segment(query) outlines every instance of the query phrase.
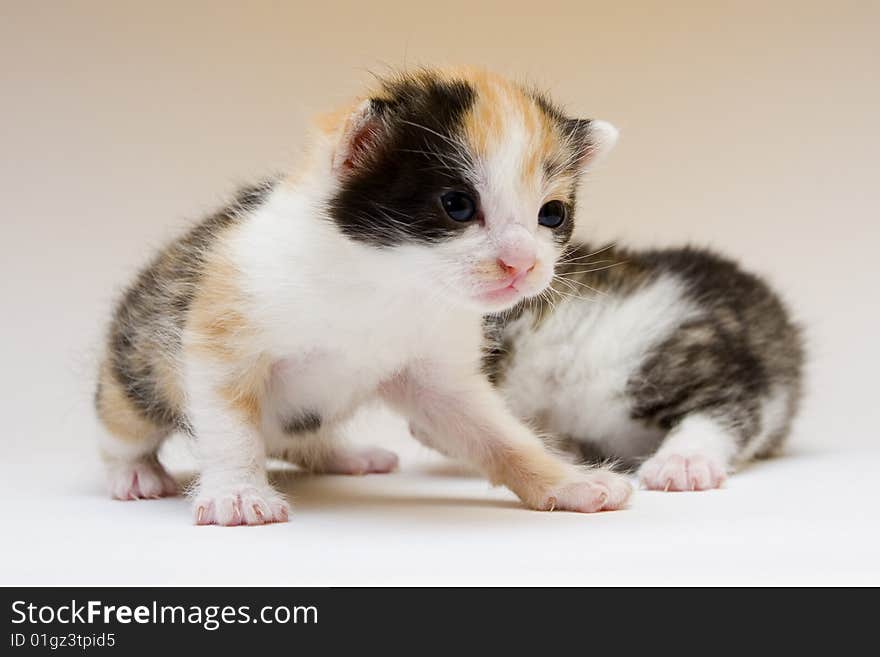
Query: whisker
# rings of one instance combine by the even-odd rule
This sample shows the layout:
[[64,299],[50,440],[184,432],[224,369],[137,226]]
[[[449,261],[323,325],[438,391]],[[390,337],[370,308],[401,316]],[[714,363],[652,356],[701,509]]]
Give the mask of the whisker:
[[[603,252],[613,248],[617,246],[617,242],[612,242],[597,250],[587,254],[579,257],[578,259],[588,258],[592,256],[597,255]],[[573,253],[575,247],[571,247],[567,253]],[[563,253],[563,257],[568,254]]]
[[557,283],[563,283],[566,287],[565,291],[554,287],[554,291],[555,291],[561,294],[573,295],[575,298],[580,296],[579,290],[575,287],[568,284],[567,282],[561,280]]
[[586,261],[581,262],[576,260],[561,260],[557,261],[557,265],[570,265],[575,266],[598,265],[608,263],[619,262],[619,261],[608,259],[604,259],[604,260]]
[[567,282],[587,289],[598,295],[603,296],[608,296],[607,292],[600,290],[588,285],[588,284],[570,279],[567,279]]
[[574,275],[585,274],[600,271],[606,270],[614,267],[622,265],[627,264],[628,261],[619,261],[612,264],[601,267],[583,270],[572,271],[568,271],[562,272],[566,275]]

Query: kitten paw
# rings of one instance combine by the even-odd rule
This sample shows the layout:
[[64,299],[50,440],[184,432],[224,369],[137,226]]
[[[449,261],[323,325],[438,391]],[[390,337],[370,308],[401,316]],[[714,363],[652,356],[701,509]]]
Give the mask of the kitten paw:
[[639,480],[644,487],[654,490],[671,491],[698,491],[719,488],[726,479],[726,470],[724,465],[716,459],[700,454],[693,454],[686,456],[675,454],[655,455],[643,464],[638,471]]
[[632,487],[626,477],[606,470],[593,470],[585,473],[577,480],[563,484],[548,494],[542,505],[542,510],[565,510],[586,513],[621,509],[626,505],[632,492]]
[[288,521],[290,508],[282,496],[269,486],[254,486],[244,485],[222,490],[201,490],[193,503],[194,522],[198,525],[208,525],[213,524],[225,526],[250,525],[258,525]]
[[359,475],[374,473],[390,473],[398,468],[398,458],[396,454],[384,449],[372,447],[365,448],[341,448],[337,449],[321,463],[317,470],[321,473]]
[[176,481],[172,478],[158,461],[150,460],[112,466],[108,473],[108,481],[110,493],[114,499],[123,500],[154,499],[177,495],[179,491]]

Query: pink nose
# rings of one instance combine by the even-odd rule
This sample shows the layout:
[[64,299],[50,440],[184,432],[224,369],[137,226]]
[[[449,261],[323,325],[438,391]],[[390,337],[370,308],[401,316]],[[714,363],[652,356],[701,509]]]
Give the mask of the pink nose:
[[508,275],[513,277],[520,278],[534,269],[536,264],[534,256],[524,254],[518,255],[508,255],[498,258],[497,262],[500,268]]

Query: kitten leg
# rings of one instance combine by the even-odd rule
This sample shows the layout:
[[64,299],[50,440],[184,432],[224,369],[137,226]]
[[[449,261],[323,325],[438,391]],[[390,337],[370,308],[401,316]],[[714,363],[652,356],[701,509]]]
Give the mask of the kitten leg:
[[797,381],[790,378],[781,378],[779,383],[762,392],[766,384],[763,357],[752,349],[744,339],[732,337],[728,326],[713,317],[689,322],[680,327],[648,357],[628,384],[627,393],[633,401],[633,417],[657,425],[671,423],[673,427],[656,453],[643,464],[639,472],[642,484],[649,488],[663,490],[700,490],[719,487],[734,464],[771,450],[781,442],[796,406]]
[[157,452],[161,444],[172,430],[152,423],[133,405],[106,365],[100,371],[99,385],[95,401],[98,414],[104,429],[99,438],[100,452],[106,468],[109,492],[114,499],[131,500],[169,496],[179,493],[177,484],[158,461]]
[[432,363],[408,370],[384,386],[382,391],[387,401],[408,416],[419,434],[426,436],[445,453],[473,463],[487,473],[492,483],[506,485],[531,508],[542,510],[556,509],[589,512],[622,508],[630,497],[631,487],[626,478],[606,470],[580,467],[570,463],[548,450],[537,436],[511,414],[500,397],[481,374],[444,371],[442,365]]
[[638,472],[640,482],[648,489],[671,491],[689,491],[706,490],[720,487],[724,482],[738,448],[736,436],[717,419],[705,414],[695,414],[686,417],[669,433],[655,454],[642,464]]
[[319,433],[306,436],[297,436],[287,441],[283,448],[273,455],[315,473],[355,475],[392,472],[398,468],[398,456],[393,452],[377,447],[347,445],[334,431],[323,430]]
[[399,460],[395,453],[378,447],[356,447],[335,445],[325,457],[323,461],[314,468],[315,472],[334,474],[340,474],[359,475],[375,473],[389,473],[395,471],[398,467]]
[[431,433],[428,429],[418,424],[415,420],[410,420],[408,424],[409,433],[415,439],[423,445],[444,455],[451,458],[456,456],[448,451],[443,440],[434,440]]
[[200,478],[194,492],[193,513],[196,524],[253,525],[287,521],[289,513],[288,503],[267,481],[265,443],[259,431],[260,373],[234,373],[191,358],[187,365],[187,388],[189,395],[189,414],[196,437],[197,453],[201,469]]
[[157,454],[158,447],[168,434],[155,434],[136,446],[120,440],[111,434],[102,435],[100,440],[102,458],[105,464],[110,495],[118,500],[158,499],[162,497],[178,495],[179,491],[177,483],[159,462]]

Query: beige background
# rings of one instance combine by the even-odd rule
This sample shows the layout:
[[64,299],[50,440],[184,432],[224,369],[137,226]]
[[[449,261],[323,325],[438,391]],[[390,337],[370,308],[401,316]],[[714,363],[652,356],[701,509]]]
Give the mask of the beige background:
[[[805,584],[880,584],[878,505],[878,318],[880,31],[880,2],[528,2],[287,2],[0,2],[0,401],[0,501],[10,533],[0,565],[0,584]],[[156,246],[223,199],[234,187],[296,158],[308,116],[349,99],[374,70],[434,63],[480,64],[545,85],[574,113],[611,120],[622,130],[620,147],[591,179],[581,220],[584,235],[642,245],[706,243],[735,256],[776,282],[808,329],[811,356],[810,391],[788,458],[752,466],[716,492],[673,494],[638,491],[627,511],[591,515],[527,512],[506,489],[492,489],[406,438],[399,423],[365,417],[357,434],[401,451],[401,472],[364,478],[287,475],[278,482],[295,505],[291,523],[253,529],[192,528],[184,498],[128,504],[109,500],[102,489],[90,402],[97,349],[113,299]],[[179,441],[162,456],[180,479],[194,466]]]
[[26,419],[3,438],[31,446],[36,436],[64,442],[89,416],[92,364],[110,304],[121,286],[159,243],[221,200],[233,187],[294,160],[309,116],[348,99],[370,75],[391,66],[443,63],[480,64],[542,84],[576,114],[610,119],[622,130],[620,147],[590,180],[580,226],[589,237],[619,237],[634,244],[706,243],[738,257],[776,282],[809,329],[813,399],[805,408],[797,439],[806,442],[873,441],[880,405],[875,402],[880,230],[878,112],[880,108],[880,2],[529,2],[381,2],[80,3],[4,1],[0,17],[0,96],[3,335],[0,398],[14,416],[24,410]]

